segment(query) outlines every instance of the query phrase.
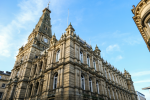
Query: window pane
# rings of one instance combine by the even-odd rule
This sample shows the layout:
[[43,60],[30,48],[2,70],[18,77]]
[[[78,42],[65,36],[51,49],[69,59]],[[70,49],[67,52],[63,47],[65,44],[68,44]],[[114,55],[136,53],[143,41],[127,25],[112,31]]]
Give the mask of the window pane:
[[0,98],[2,98],[2,94],[4,93],[0,92]]

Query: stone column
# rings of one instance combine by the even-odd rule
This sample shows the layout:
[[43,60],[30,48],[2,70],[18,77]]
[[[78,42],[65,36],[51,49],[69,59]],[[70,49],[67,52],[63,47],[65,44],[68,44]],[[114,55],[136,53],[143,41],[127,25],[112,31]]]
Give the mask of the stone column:
[[64,70],[65,69],[61,68],[60,79],[60,87],[63,87],[63,82],[64,74],[63,76]]
[[35,70],[34,65],[33,63],[31,69],[30,73],[30,77],[34,76],[33,75],[33,71]]
[[47,87],[48,85],[47,90],[47,91],[51,89],[51,84],[52,86],[54,85],[50,83],[52,83],[52,79],[50,78],[52,78],[52,74],[51,71],[46,75],[48,75],[47,79],[48,77],[47,83]]
[[61,44],[60,47],[60,54],[59,63],[63,62],[62,61],[62,57],[63,49],[63,44]]
[[38,61],[36,71],[36,75],[40,74],[39,73],[40,67],[39,69],[40,65],[39,67],[39,63]]
[[88,76],[89,72],[86,76],[85,83],[85,90],[89,91],[90,90],[89,87],[89,74]]
[[58,71],[57,84],[57,88],[61,87],[60,86],[60,77],[61,69],[58,70]]
[[81,63],[80,58],[80,47],[78,45],[78,59],[79,63]]
[[85,60],[83,60],[85,65],[86,63],[87,65],[87,52],[86,49],[83,55],[83,59]]
[[52,50],[51,53],[50,66],[51,69],[54,59],[54,50]]
[[90,60],[90,67],[93,68],[93,55],[91,55]]
[[93,93],[97,93],[96,80],[95,76],[94,78],[93,76],[92,81]]
[[27,88],[25,94],[25,98],[28,98],[29,97],[30,89],[31,88],[30,85],[27,85]]
[[62,62],[66,61],[65,60],[65,47],[66,43],[64,41],[63,46],[63,56],[62,54],[63,61]]

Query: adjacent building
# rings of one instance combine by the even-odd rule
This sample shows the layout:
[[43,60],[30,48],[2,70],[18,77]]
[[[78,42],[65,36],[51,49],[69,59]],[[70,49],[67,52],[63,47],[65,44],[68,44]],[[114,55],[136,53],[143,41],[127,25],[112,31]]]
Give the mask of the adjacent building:
[[8,85],[6,87],[5,93],[3,96],[3,100],[137,100],[137,96],[134,87],[132,79],[130,73],[125,70],[124,73],[121,72],[102,58],[100,50],[97,45],[93,51],[92,47],[89,44],[80,38],[75,32],[75,30],[71,24],[66,28],[66,32],[63,34],[59,40],[57,40],[55,34],[52,37],[52,28],[50,14],[51,12],[48,7],[43,10],[43,13],[37,24],[29,36],[27,44],[19,49],[19,53],[16,57],[16,61],[12,71]]
[[[137,26],[137,27],[139,30],[147,46],[147,47],[149,50],[150,52],[150,0],[141,0],[136,7],[133,5],[132,13],[134,14],[133,19],[135,23]],[[143,88],[143,90],[150,89],[150,87],[146,87],[148,88]]]
[[149,50],[150,52],[150,0],[141,0],[136,7],[134,5],[132,11],[134,15],[133,18],[134,21],[142,36],[147,46],[147,47]]
[[3,96],[6,86],[7,82],[8,83],[11,72],[6,71],[6,73],[3,72],[5,71],[0,71],[0,100],[2,100]]
[[136,92],[138,100],[146,100],[145,95],[137,91]]

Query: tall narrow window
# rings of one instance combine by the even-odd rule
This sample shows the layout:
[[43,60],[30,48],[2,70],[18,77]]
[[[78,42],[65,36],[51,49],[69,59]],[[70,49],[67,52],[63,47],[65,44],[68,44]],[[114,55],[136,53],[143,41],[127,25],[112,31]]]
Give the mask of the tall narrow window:
[[3,92],[0,92],[0,100],[2,98]]
[[90,77],[89,80],[89,87],[91,92],[93,92],[92,85],[92,81]]
[[36,92],[35,92],[37,96],[38,91],[39,83],[39,82],[36,84]]
[[90,68],[90,59],[88,55],[87,56],[87,63]]
[[85,89],[85,81],[84,83],[85,79],[84,81],[84,77],[85,76],[81,75],[81,86],[84,91]]
[[1,75],[0,78],[1,80]]
[[99,95],[99,86],[98,82],[96,82],[97,92]]
[[95,60],[93,60],[93,64],[96,71],[96,64]]
[[58,62],[59,61],[60,51],[59,49],[56,54],[56,62]]
[[80,60],[82,64],[83,62],[83,54],[81,50],[80,52]]
[[53,89],[56,89],[57,85],[57,81],[58,73],[54,76]]

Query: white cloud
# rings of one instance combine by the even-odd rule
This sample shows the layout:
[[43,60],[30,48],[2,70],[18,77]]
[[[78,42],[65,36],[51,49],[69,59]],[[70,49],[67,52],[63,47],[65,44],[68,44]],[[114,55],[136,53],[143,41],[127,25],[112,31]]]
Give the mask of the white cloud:
[[144,71],[140,72],[132,73],[132,76],[140,76],[149,75],[150,73],[150,71]]
[[[20,33],[21,28],[28,29],[28,25],[27,24],[28,22],[32,22],[36,20],[35,19],[34,17],[38,15],[41,10],[42,8],[43,10],[43,2],[45,1],[41,0],[23,0],[23,1],[18,4],[18,5],[20,8],[20,12],[17,14],[14,15],[17,16],[13,19],[12,20],[8,25],[4,26],[0,25],[0,30],[1,28],[0,33],[0,56],[7,57],[11,56],[11,52],[12,48],[18,47],[18,45],[21,45],[23,41],[20,40],[22,39],[14,38],[16,34],[14,33]],[[34,8],[33,6],[34,4]]]
[[111,45],[106,48],[106,52],[108,53],[114,51],[120,51],[120,48],[118,44],[114,44],[116,45]]
[[116,57],[117,62],[118,61],[124,58],[120,55]]
[[124,39],[125,42],[130,45],[140,44],[142,40],[142,38],[138,36],[134,37],[130,37],[132,36],[129,37]]

